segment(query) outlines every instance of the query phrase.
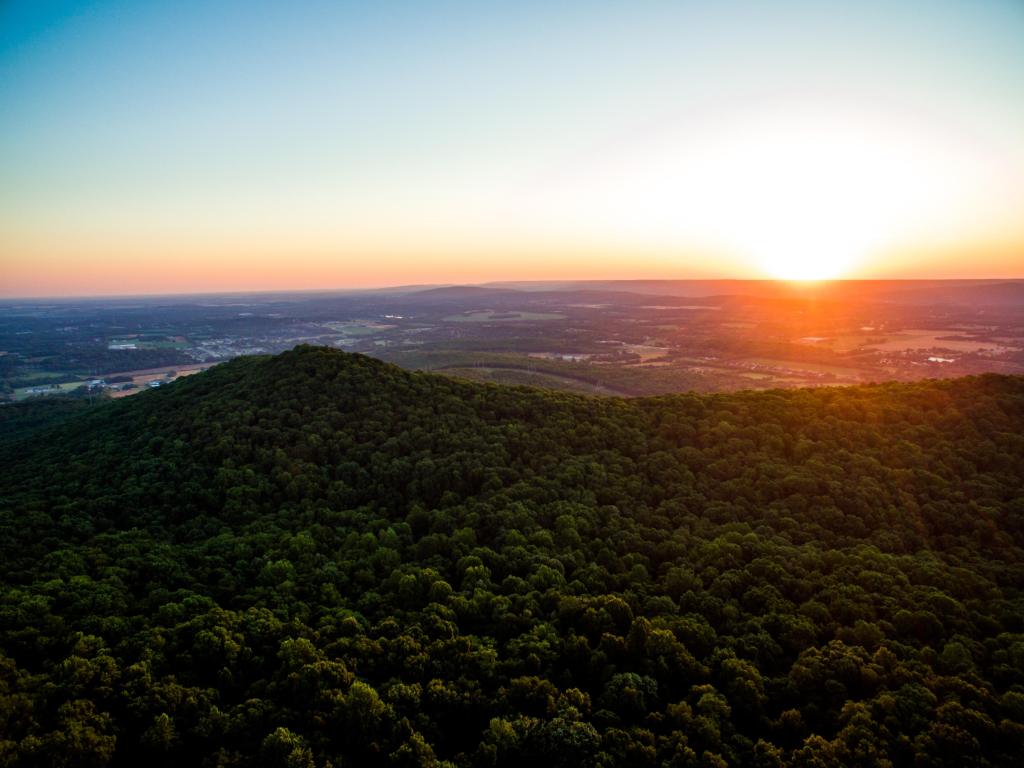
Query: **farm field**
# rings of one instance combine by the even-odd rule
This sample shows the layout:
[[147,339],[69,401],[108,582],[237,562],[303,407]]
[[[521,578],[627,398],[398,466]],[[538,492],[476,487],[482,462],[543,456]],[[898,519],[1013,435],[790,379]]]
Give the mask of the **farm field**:
[[856,368],[794,360],[763,358],[748,358],[739,362],[764,367],[795,371],[805,371],[822,374],[832,374],[838,376],[859,376],[862,372]]
[[493,310],[477,310],[454,315],[450,315],[443,318],[444,322],[472,323],[495,322],[538,321],[561,320],[565,319],[566,315],[558,313],[532,312],[523,311],[501,312]]
[[906,351],[918,349],[945,349],[960,352],[976,352],[981,351],[1004,352],[1011,351],[1012,347],[987,340],[963,339],[955,339],[943,338],[960,334],[946,330],[909,330],[894,334],[887,334],[885,342],[867,345],[881,351]]

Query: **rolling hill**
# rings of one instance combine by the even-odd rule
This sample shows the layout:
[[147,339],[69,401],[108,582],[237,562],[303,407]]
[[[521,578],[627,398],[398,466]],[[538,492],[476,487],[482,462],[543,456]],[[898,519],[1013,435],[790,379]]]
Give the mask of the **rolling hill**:
[[459,381],[324,348],[300,347],[276,357],[243,357],[149,393],[93,407],[6,406],[0,419],[0,765],[473,765],[630,766],[1016,765],[1024,739],[1024,379],[995,376],[895,385],[626,399],[589,397]]

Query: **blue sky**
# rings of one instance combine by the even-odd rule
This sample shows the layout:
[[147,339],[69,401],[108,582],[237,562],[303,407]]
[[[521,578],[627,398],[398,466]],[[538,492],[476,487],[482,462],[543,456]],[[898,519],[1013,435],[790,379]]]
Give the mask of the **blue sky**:
[[[964,198],[942,202],[965,214],[943,231],[948,214],[935,200],[907,214],[905,232],[881,234],[860,261],[881,264],[885,247],[906,250],[913,235],[922,253],[955,253],[962,243],[983,243],[1004,261],[1021,201],[1009,194],[1024,164],[1024,2],[816,2],[444,3],[14,2],[0,4],[0,265],[17,281],[36,273],[40,285],[108,252],[114,275],[130,262],[158,282],[162,273],[146,261],[174,258],[235,268],[249,256],[260,264],[293,251],[309,280],[338,281],[360,253],[375,253],[379,270],[352,279],[364,283],[400,281],[411,270],[449,281],[468,253],[483,254],[465,277],[542,277],[563,252],[562,276],[623,274],[638,262],[649,275],[743,274],[771,255],[728,235],[726,220],[742,225],[747,209],[703,211],[692,203],[708,180],[690,171],[694,157],[732,151],[700,144],[743,125],[778,127],[778,113],[797,114],[818,133],[863,117],[872,148],[841,142],[830,150],[891,159],[916,134],[926,138],[915,168],[941,166],[941,177],[964,188]],[[772,141],[758,135],[737,138],[743,152],[772,156]],[[920,237],[921,219],[936,223],[931,237]],[[907,197],[917,188],[895,179]],[[779,235],[776,250],[796,241]],[[212,284],[197,272],[196,286]]]

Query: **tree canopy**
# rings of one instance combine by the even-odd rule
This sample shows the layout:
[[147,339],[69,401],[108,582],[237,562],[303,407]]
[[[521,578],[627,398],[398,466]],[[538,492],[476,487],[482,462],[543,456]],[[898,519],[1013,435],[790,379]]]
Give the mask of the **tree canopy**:
[[630,399],[589,397],[458,381],[324,348],[302,347],[275,357],[241,358],[154,391],[97,406],[6,406],[0,418],[0,765],[398,766],[635,766],[1016,765],[1024,744],[1024,380],[997,376],[894,385]]

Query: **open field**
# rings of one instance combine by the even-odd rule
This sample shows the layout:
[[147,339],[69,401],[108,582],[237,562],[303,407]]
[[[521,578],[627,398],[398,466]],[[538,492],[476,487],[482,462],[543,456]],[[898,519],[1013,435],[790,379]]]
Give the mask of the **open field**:
[[54,378],[55,374],[46,372],[41,372],[38,371],[34,372],[27,372],[18,377],[23,381],[42,381]]
[[[151,381],[159,381],[163,383],[169,383],[183,377],[195,374],[212,367],[208,364],[172,367],[161,369],[133,372],[126,372],[119,375],[132,377],[132,383],[136,385],[136,389],[110,391],[110,395],[115,398],[120,398],[132,395],[145,390]],[[173,376],[167,376],[170,372]]]
[[869,344],[871,348],[883,351],[900,351],[920,349],[945,349],[960,352],[971,352],[988,351],[998,353],[1012,351],[1012,347],[989,341],[972,339],[959,338],[951,339],[942,337],[958,336],[959,334],[946,330],[904,330],[896,334],[885,334],[885,342]]
[[329,322],[324,324],[324,327],[347,336],[371,336],[383,331],[396,327],[390,324],[376,323],[346,322]]
[[132,395],[145,390],[150,382],[157,381],[168,383],[182,377],[191,375],[207,369],[212,365],[207,363],[149,369],[111,373],[100,377],[84,377],[74,381],[48,386],[45,392],[33,391],[40,387],[23,387],[14,390],[13,399],[19,401],[35,397],[60,394],[68,394],[99,378],[106,381],[111,379],[128,377],[130,381],[117,382],[116,386],[130,383],[135,385],[135,388],[126,390],[116,389],[108,389],[102,390],[111,397],[120,398]]
[[77,381],[49,386],[45,392],[32,392],[37,387],[26,387],[14,390],[14,401],[20,401],[34,397],[55,394],[67,394],[81,386],[84,382]]
[[645,344],[626,344],[621,347],[622,351],[640,356],[642,363],[652,359],[664,356],[672,350],[667,347],[656,346]]
[[459,314],[443,317],[443,322],[473,323],[488,322],[507,322],[565,320],[566,315],[558,313],[547,313],[522,311],[502,312],[491,310],[476,310]]
[[838,376],[858,376],[862,373],[859,369],[841,366],[794,360],[763,358],[748,358],[739,362],[775,369],[794,371],[804,371],[822,374],[832,374]]

